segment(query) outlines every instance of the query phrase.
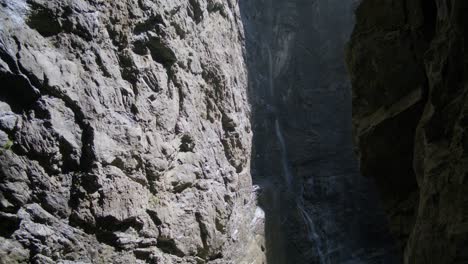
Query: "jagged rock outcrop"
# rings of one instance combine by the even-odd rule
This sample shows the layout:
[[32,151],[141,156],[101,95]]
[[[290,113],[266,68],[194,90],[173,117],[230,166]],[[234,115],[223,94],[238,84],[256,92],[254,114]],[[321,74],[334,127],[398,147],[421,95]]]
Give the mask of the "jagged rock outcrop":
[[405,249],[405,263],[411,264],[426,263],[466,263],[468,259],[466,248],[468,244],[467,172],[466,121],[467,113],[467,70],[468,2],[461,0],[408,0],[404,1],[386,0],[377,1],[363,0],[357,11],[357,23],[349,45],[347,59],[353,86],[353,120],[362,173],[377,180],[387,211],[393,232]]
[[247,78],[243,52],[243,31],[236,1],[200,0],[181,1],[119,0],[113,1],[91,0],[0,0],[0,7],[0,188],[0,263],[262,263],[263,212],[256,205],[250,177],[251,132],[246,88]]

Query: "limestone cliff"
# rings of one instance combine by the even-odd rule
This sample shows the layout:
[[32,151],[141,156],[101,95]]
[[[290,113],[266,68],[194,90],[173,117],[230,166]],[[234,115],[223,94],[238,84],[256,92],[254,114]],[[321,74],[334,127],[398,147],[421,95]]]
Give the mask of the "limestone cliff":
[[407,0],[403,1],[389,0],[363,0],[356,12],[357,22],[347,52],[347,59],[353,87],[353,115],[354,135],[360,157],[361,170],[364,175],[376,179],[391,223],[391,229],[405,251],[405,263],[411,264],[426,263],[466,263],[468,259],[466,248],[468,244],[467,165],[468,150],[466,138],[468,109],[467,104],[467,70],[468,2],[463,0]]
[[247,99],[247,74],[243,54],[243,32],[237,1],[201,0],[129,0],[0,0],[0,7],[0,210],[0,263],[250,263],[262,261],[263,212],[257,208],[250,178],[251,132]]

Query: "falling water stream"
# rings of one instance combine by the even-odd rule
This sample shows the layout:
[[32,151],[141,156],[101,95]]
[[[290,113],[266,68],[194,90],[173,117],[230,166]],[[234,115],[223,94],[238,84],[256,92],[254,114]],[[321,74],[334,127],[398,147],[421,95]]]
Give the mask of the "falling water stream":
[[275,122],[275,132],[277,137],[280,144],[281,158],[283,170],[283,176],[285,180],[288,192],[290,192],[291,191],[292,177],[289,166],[287,156],[287,154],[285,142],[280,128],[278,119],[276,117]]
[[[288,158],[286,144],[279,122],[277,110],[275,112],[275,133],[277,137],[279,144],[281,156],[281,162],[283,170],[283,176],[285,181],[287,194],[294,197],[295,205],[300,214],[307,231],[307,239],[314,243],[321,264],[325,264],[327,263],[324,255],[322,251],[322,245],[320,237],[317,232],[315,225],[312,219],[307,212],[304,207],[304,203],[302,198],[303,188],[301,188],[301,192],[297,196],[292,189],[292,184],[294,180],[293,173],[292,173]],[[269,84],[271,97],[273,98],[275,89],[274,82],[275,77],[274,74],[274,64],[271,50],[268,46],[267,50],[268,54]]]
[[344,63],[344,48],[353,24],[354,5],[359,0],[262,0],[256,1],[240,0],[239,4],[246,38],[246,53],[249,81],[249,96],[252,107],[253,140],[252,179],[260,187],[259,204],[265,212],[265,249],[268,264],[348,264],[355,263],[364,264],[401,263],[393,262],[394,256],[393,243],[383,227],[386,223],[371,182],[360,176],[358,165],[354,156],[351,132],[351,93]]
[[[295,203],[298,210],[306,227],[308,240],[312,241],[316,247],[317,253],[321,264],[325,264],[329,262],[327,262],[324,255],[322,251],[322,245],[320,237],[317,232],[315,225],[312,219],[306,211],[304,205],[302,198],[298,198],[302,195],[302,190],[299,196],[295,196]],[[293,175],[289,163],[285,141],[279,124],[278,117],[275,120],[275,131],[280,147],[282,167],[283,167],[283,175],[285,179],[287,191],[288,193],[292,192],[291,187],[293,180]]]

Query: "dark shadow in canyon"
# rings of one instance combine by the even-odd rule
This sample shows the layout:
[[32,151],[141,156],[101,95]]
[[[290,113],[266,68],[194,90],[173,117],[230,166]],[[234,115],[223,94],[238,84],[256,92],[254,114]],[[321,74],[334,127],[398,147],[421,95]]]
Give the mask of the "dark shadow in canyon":
[[353,150],[351,124],[351,91],[344,64],[344,48],[353,25],[353,11],[356,1],[352,0],[261,0],[255,1],[241,0],[240,5],[246,40],[246,52],[249,81],[249,99],[252,106],[253,149],[251,170],[254,183],[259,186],[259,204],[265,212],[265,229],[268,264],[353,263],[400,263],[400,255],[388,233],[386,221],[371,180],[361,177]]

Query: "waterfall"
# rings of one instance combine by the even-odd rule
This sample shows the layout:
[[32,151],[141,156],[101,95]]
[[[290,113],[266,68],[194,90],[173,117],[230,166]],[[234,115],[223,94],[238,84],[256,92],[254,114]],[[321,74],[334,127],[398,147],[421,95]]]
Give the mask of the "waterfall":
[[[275,264],[298,263],[401,263],[392,261],[398,253],[394,249],[391,237],[383,230],[386,220],[373,190],[373,179],[362,178],[354,155],[351,131],[351,91],[344,61],[344,47],[354,22],[355,0],[314,0],[310,1],[296,0],[266,0],[262,1],[239,1],[241,15],[246,37],[245,47],[248,70],[249,94],[252,104],[253,143],[255,154],[252,160],[252,181],[262,187],[259,203],[265,211],[265,241],[268,263]],[[382,237],[376,235],[383,232]]]
[[283,176],[285,179],[286,186],[288,191],[290,191],[291,187],[292,179],[292,174],[290,170],[287,156],[287,152],[286,148],[285,141],[280,128],[278,119],[276,117],[275,122],[275,130],[278,141],[280,145],[281,159],[283,171]]
[[267,50],[268,54],[268,60],[269,78],[270,96],[273,97],[274,95],[274,85],[273,78],[274,80],[273,73],[273,62],[271,50],[268,46]]
[[324,264],[328,263],[326,260],[322,250],[322,245],[320,237],[319,237],[317,231],[316,233],[315,225],[312,219],[305,210],[303,206],[303,202],[302,199],[297,199],[296,204],[299,211],[306,225],[307,233],[307,238],[311,241],[313,241],[316,246],[317,253],[319,257],[320,261],[320,264]]
[[[296,196],[295,201],[296,206],[306,226],[308,240],[313,242],[316,247],[317,253],[320,260],[320,264],[324,264],[327,263],[324,255],[322,251],[322,245],[321,240],[316,230],[315,225],[311,217],[309,216],[304,207],[304,203],[302,199],[302,190],[299,195]],[[275,131],[280,147],[281,157],[281,161],[283,169],[283,176],[285,179],[286,187],[288,192],[291,192],[291,187],[293,179],[293,174],[292,174],[287,155],[287,151],[285,141],[280,127],[278,117],[275,120]],[[291,194],[294,195],[294,193]]]
[[[281,163],[283,170],[283,175],[286,186],[286,190],[288,194],[294,196],[295,204],[298,211],[305,225],[307,232],[307,239],[315,244],[320,263],[321,264],[326,264],[325,256],[322,251],[322,245],[321,240],[316,230],[315,225],[311,217],[309,216],[304,207],[304,203],[302,197],[302,188],[300,194],[295,194],[292,189],[293,177],[287,154],[287,149],[285,140],[278,119],[278,113],[275,109],[275,133],[279,144],[281,156]],[[275,81],[274,70],[275,62],[274,64],[271,48],[268,46],[266,47],[268,63],[269,91],[271,98],[275,98]],[[287,58],[287,51],[285,56]]]

